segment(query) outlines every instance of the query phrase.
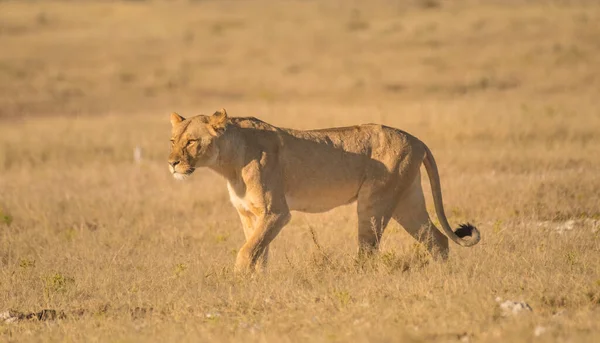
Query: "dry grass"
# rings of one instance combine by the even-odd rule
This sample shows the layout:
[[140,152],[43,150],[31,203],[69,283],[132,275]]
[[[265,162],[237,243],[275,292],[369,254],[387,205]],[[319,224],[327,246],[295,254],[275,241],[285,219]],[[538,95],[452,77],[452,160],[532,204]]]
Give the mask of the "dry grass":
[[[45,308],[66,312],[66,319],[0,324],[1,341],[399,341],[598,341],[600,329],[600,100],[600,7],[593,1],[427,1],[393,2],[261,2],[181,1],[81,2],[0,2],[0,310],[38,311]],[[199,171],[186,183],[175,182],[168,174],[165,161],[169,145],[168,111],[177,110],[186,115],[226,107],[231,115],[255,115],[276,125],[308,128],[377,122],[401,128],[422,138],[432,149],[440,166],[447,213],[452,224],[470,220],[482,229],[482,243],[468,250],[452,245],[451,260],[444,264],[431,262],[397,224],[387,228],[381,257],[362,267],[354,262],[356,220],[353,205],[319,215],[296,214],[274,243],[269,273],[249,280],[234,278],[231,268],[244,236],[237,215],[229,204],[223,180],[208,171]],[[506,318],[500,314],[495,298],[527,301],[534,312]],[[133,162],[134,147],[142,147],[143,161]],[[572,230],[555,230],[570,219]],[[536,338],[533,331],[540,326],[547,330]]]

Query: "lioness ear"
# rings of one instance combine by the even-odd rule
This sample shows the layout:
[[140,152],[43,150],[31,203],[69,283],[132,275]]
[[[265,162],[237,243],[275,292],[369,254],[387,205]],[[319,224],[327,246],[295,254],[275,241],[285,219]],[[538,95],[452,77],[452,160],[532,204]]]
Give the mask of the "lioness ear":
[[211,134],[215,136],[217,135],[225,129],[227,124],[227,114],[226,110],[223,108],[214,113],[209,119],[209,126]]
[[185,120],[185,118],[174,112],[170,114],[170,121],[172,125],[173,126],[174,126],[179,123]]

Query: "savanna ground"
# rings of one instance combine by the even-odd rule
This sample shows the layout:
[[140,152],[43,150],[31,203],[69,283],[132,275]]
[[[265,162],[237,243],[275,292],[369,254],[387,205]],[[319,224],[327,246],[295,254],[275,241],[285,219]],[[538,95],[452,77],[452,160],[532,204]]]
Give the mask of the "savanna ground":
[[[0,1],[0,308],[29,312],[51,309],[65,313],[65,319],[0,323],[0,341],[258,341],[262,342],[329,341],[596,341],[600,340],[600,5],[596,1],[343,1]],[[296,214],[273,244],[269,272],[253,279],[238,279],[231,273],[236,251],[244,241],[241,226],[228,200],[224,180],[207,170],[198,170],[188,182],[175,182],[167,171],[170,110],[186,115],[211,112],[223,106],[233,116],[256,116],[281,127],[310,128],[378,122],[409,131],[429,144],[439,164],[447,214],[452,225],[470,220],[482,230],[482,243],[468,249],[453,245],[448,263],[432,262],[395,222],[387,228],[380,257],[362,267],[355,264],[356,236],[354,205],[318,215]],[[495,298],[526,301],[534,311],[504,318]],[[139,146],[143,157],[136,163],[132,151]]]

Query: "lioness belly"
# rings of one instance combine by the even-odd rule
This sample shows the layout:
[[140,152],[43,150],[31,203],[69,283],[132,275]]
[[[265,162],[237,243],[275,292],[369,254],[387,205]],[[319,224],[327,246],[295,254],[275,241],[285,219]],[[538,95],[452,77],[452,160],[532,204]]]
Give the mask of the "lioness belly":
[[356,200],[356,196],[347,196],[343,197],[337,196],[321,196],[314,198],[310,198],[294,195],[286,195],[286,201],[290,211],[296,211],[312,213],[319,213],[328,211],[339,206],[351,203]]
[[[297,178],[293,181],[286,184],[285,196],[289,210],[314,213],[325,212],[339,206],[345,205],[355,201],[360,187],[360,180],[353,178],[345,178],[338,174],[336,178],[320,177],[315,177]],[[316,174],[322,176],[320,172]]]
[[364,179],[363,174],[364,166],[357,161],[343,160],[336,156],[331,156],[327,159],[322,157],[316,162],[306,164],[307,160],[288,158],[284,171],[285,197],[290,210],[315,213],[322,212],[353,202],[356,198],[361,184]]

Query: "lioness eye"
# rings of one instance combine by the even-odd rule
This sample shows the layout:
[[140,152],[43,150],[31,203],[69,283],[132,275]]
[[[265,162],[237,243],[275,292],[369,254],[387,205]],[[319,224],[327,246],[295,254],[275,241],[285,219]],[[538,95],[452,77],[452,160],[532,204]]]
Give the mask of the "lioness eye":
[[174,146],[174,140],[172,139],[170,141],[172,146],[173,144]]
[[187,146],[191,146],[196,143],[196,140],[189,140],[186,145]]

